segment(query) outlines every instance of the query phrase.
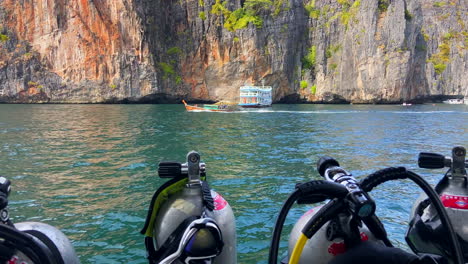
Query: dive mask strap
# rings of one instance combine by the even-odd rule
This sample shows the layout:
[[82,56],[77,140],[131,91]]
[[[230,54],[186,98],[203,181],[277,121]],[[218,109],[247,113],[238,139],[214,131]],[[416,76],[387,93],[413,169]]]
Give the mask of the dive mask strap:
[[[155,253],[160,256],[156,259],[153,259],[154,263],[165,264],[171,264],[178,259],[184,263],[188,264],[193,260],[210,260],[217,256],[221,253],[223,245],[222,235],[219,227],[213,219],[207,217],[193,220],[193,217],[189,217],[176,229],[157,252]],[[211,243],[206,248],[200,247],[201,246],[196,244],[201,242],[197,240],[205,240],[200,243]],[[211,235],[212,241],[209,240]]]

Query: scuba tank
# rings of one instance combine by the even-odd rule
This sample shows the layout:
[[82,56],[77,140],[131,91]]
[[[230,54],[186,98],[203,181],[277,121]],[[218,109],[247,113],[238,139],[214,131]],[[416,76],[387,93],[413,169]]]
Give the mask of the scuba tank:
[[[282,229],[288,212],[294,203],[303,204],[311,204],[328,201],[322,206],[314,208],[302,216],[291,231],[289,242],[288,257],[280,263],[286,264],[309,263],[352,263],[366,259],[370,263],[374,262],[374,258],[378,258],[385,263],[406,263],[408,259],[413,263],[437,263],[435,262],[424,262],[428,259],[435,261],[441,257],[425,255],[418,256],[393,247],[383,225],[375,214],[375,203],[368,193],[374,188],[381,184],[391,180],[410,179],[422,188],[440,216],[441,226],[447,237],[446,242],[449,252],[454,258],[458,264],[464,263],[460,246],[449,218],[435,190],[418,175],[401,167],[392,167],[376,171],[359,182],[349,173],[340,167],[337,161],[329,157],[322,157],[317,164],[318,173],[326,180],[314,180],[304,183],[297,184],[294,191],[284,203],[276,222],[270,247],[268,264],[277,264],[279,244]],[[346,256],[351,256],[355,248],[361,255],[357,255],[347,262]],[[373,249],[385,253],[381,256],[373,255]],[[371,252],[365,251],[366,245]]]
[[183,164],[176,162],[160,162],[158,172],[160,178],[171,178],[159,188],[154,195],[150,205],[145,225],[141,232],[145,237],[145,242],[149,263],[198,263],[193,260],[201,263],[231,264],[237,261],[236,246],[235,218],[232,209],[222,196],[211,189],[206,181],[205,163],[200,162],[200,156],[197,152],[193,151],[187,154],[187,162]]
[[48,224],[37,222],[24,222],[13,224],[9,217],[7,206],[8,204],[8,196],[11,190],[10,181],[4,177],[0,177],[0,263],[57,264],[80,264],[79,260],[72,245],[67,237],[58,229]]
[[[338,222],[334,221],[330,221],[318,230],[316,234],[306,242],[298,264],[305,264],[311,263],[318,264],[327,264],[336,256],[345,252],[347,249],[344,238],[340,233],[344,230],[339,230],[340,226]],[[301,216],[294,226],[289,236],[288,249],[288,256],[292,255],[295,245],[299,238],[304,227],[319,211],[321,208],[320,206],[311,209]],[[359,229],[360,237],[362,241],[373,241],[377,242],[378,240],[369,230],[366,225],[362,225]]]
[[[468,217],[468,178],[466,169],[467,163],[465,159],[466,155],[466,149],[460,146],[452,148],[452,157],[446,157],[442,155],[433,153],[420,153],[418,159],[418,164],[420,168],[436,169],[448,167],[449,169],[442,179],[438,183],[435,188],[452,223],[462,248],[465,261],[468,261],[468,224],[466,220]],[[442,227],[440,216],[425,194],[421,194],[414,204],[410,218],[409,228],[405,237],[408,244],[413,251],[419,253],[429,253],[442,255],[453,261],[450,251],[445,232]]]
[[[366,192],[360,189],[359,185],[352,175],[340,167],[338,162],[330,157],[323,157],[318,161],[317,168],[321,176],[325,178],[327,183],[329,183],[345,195],[351,189],[352,193],[348,198],[349,205],[355,204],[345,209],[344,207],[319,228],[315,232],[307,241],[303,247],[302,253],[297,263],[302,264],[313,263],[324,264],[328,263],[337,255],[345,252],[348,247],[355,245],[361,241],[372,241],[384,244],[378,239],[374,235],[365,224],[361,223],[361,219],[373,216],[375,211],[375,203]],[[288,259],[291,260],[296,244],[303,233],[303,229],[308,229],[307,225],[315,221],[314,219],[323,211],[325,206],[319,206],[309,210],[297,221],[292,230],[289,237],[288,250]],[[318,202],[314,199],[306,198],[298,200],[298,203],[303,203]],[[385,232],[382,225],[378,222],[380,230],[379,232]],[[373,221],[379,221],[376,217]],[[282,263],[288,263],[284,259]]]

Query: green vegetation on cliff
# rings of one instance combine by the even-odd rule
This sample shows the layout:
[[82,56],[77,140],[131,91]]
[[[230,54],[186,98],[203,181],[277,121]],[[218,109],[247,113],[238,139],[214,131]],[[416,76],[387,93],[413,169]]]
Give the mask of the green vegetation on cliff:
[[405,9],[405,14],[404,16],[406,20],[410,21],[413,17],[413,15],[408,11],[410,10]]
[[5,42],[9,40],[9,37],[8,36],[4,34],[0,34],[0,40],[1,42]]
[[337,1],[341,8],[337,9],[335,8],[331,8],[330,5],[325,5],[321,8],[317,7],[317,3],[316,0],[312,0],[303,6],[304,7],[310,18],[317,19],[323,18],[326,20],[325,24],[328,29],[331,22],[339,18],[340,23],[345,26],[346,30],[350,21],[356,21],[356,16],[359,11],[359,8],[362,2],[359,0],[352,2],[349,0],[337,0]]
[[326,53],[325,54],[327,58],[330,58],[341,49],[341,45],[339,44],[337,45],[331,45],[326,49]]
[[310,89],[312,95],[313,93],[315,96],[316,93],[317,85],[315,84],[313,85],[312,85]]
[[304,57],[302,59],[302,67],[305,69],[309,69],[313,70],[315,66],[316,62],[316,54],[317,50],[316,46],[312,46],[309,50],[308,54]]
[[434,53],[428,61],[428,62],[432,63],[434,67],[435,72],[440,75],[446,68],[447,67],[447,63],[450,62],[450,45],[446,39],[444,39],[443,43],[440,44],[438,48],[439,48],[439,52],[435,54]]
[[265,14],[270,13],[274,16],[278,15],[282,8],[284,4],[284,0],[246,0],[241,8],[231,11],[226,7],[227,1],[216,0],[215,4],[212,6],[211,13],[218,16],[223,15],[225,19],[224,26],[228,31],[234,31],[245,28],[251,23],[260,29],[263,25],[263,20],[260,14]]
[[175,74],[175,71],[172,65],[169,64],[164,62],[159,62],[158,64],[162,71],[163,71],[164,75],[166,78],[170,75],[171,75]]
[[304,6],[304,7],[311,18],[318,19],[320,17],[321,11],[321,10],[316,8],[315,4],[315,0],[313,0]]
[[351,5],[348,0],[338,0],[339,2],[342,1],[342,11],[337,13],[340,17],[340,21],[342,25],[344,25],[347,30],[349,22],[349,21],[355,19],[356,14],[359,10],[360,5],[360,1],[358,0],[356,1]]
[[444,2],[436,1],[438,2],[434,2],[433,5],[435,7],[442,7],[446,5],[446,3]]
[[[431,55],[431,57],[426,61],[433,64],[435,72],[439,75],[446,69],[447,65],[451,60],[450,57],[451,51],[451,47],[455,47],[458,48],[459,53],[463,53],[463,49],[467,49],[468,45],[468,33],[465,31],[459,32],[455,31],[451,31],[446,33],[442,36],[442,43],[438,47],[438,52]],[[463,44],[461,45],[454,45],[458,42]]]
[[176,46],[169,48],[166,52],[167,56],[169,56],[168,62],[160,62],[157,64],[162,71],[163,75],[162,76],[163,80],[165,80],[171,78],[176,84],[180,84],[182,80],[181,76],[179,76],[176,72],[175,68],[177,67],[177,61],[179,60],[179,56],[183,53],[182,49]]
[[389,4],[389,0],[379,0],[378,3],[378,8],[380,13],[382,13],[386,12],[390,3]]
[[182,53],[182,50],[178,47],[171,47],[173,48],[169,48],[166,53],[169,55],[177,55]]
[[272,3],[268,0],[249,0],[243,5],[245,6],[234,11],[231,11],[226,8],[226,1],[216,0],[215,4],[212,7],[211,13],[217,15],[224,15],[225,19],[224,26],[228,31],[233,31],[247,27],[250,22],[260,28],[263,24],[263,20],[256,14],[263,9],[268,8]]
[[199,11],[199,17],[203,20],[207,19],[206,18],[205,12],[201,11],[200,13]]

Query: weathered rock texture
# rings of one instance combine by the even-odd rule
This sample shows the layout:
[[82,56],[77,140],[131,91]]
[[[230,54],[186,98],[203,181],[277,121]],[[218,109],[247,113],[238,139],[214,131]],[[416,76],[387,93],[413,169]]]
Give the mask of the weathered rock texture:
[[468,87],[468,0],[382,0],[378,1],[328,0],[274,0],[267,6],[257,5],[255,14],[262,24],[230,27],[232,12],[260,0],[230,0],[223,2],[212,0],[93,0],[1,0],[0,5],[0,100],[6,102],[174,102],[183,98],[200,101],[237,100],[239,87],[245,83],[260,84],[262,80],[273,87],[275,102],[321,102],[396,103],[404,101],[420,102],[464,95]]

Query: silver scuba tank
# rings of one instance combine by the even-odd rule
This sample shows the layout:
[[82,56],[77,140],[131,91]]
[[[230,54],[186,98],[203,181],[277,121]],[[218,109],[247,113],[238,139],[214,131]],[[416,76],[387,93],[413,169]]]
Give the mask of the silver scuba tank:
[[[328,236],[331,227],[329,222],[316,232],[313,237],[308,240],[305,245],[298,263],[301,264],[307,264],[311,263],[318,264],[327,264],[337,255],[346,252],[346,246],[343,239],[339,237],[334,238],[330,240]],[[288,250],[288,256],[291,256],[295,245],[301,233],[301,231],[306,224],[319,210],[322,206],[318,206],[309,210],[297,221],[292,230],[289,237]],[[360,229],[361,241],[378,241],[364,224]]]
[[[336,256],[347,251],[345,239],[349,245],[363,241],[380,241],[368,228],[361,217],[375,216],[375,203],[366,192],[362,190],[358,182],[350,173],[343,169],[335,159],[327,156],[322,156],[317,163],[317,170],[326,181],[343,186],[347,193],[346,198],[347,210],[339,213],[326,223],[314,234],[307,240],[304,246],[298,262],[300,264],[316,263],[323,264],[327,264]],[[290,234],[289,242],[288,255],[289,259],[291,259],[296,244],[302,235],[305,235],[303,228],[309,224],[310,220],[316,217],[322,218],[324,215],[321,211],[322,205],[309,210],[297,221]],[[379,224],[378,219],[367,222],[373,225]],[[314,193],[314,195],[320,195],[320,193]]]
[[60,259],[67,264],[79,264],[80,262],[72,245],[70,241],[65,234],[55,227],[44,223],[38,222],[21,222],[15,224],[15,228],[30,235],[35,239],[37,243],[42,243],[46,247],[50,249],[55,258]]
[[4,177],[0,177],[0,245],[2,249],[0,257],[4,260],[5,258],[9,259],[7,263],[44,263],[57,264],[61,263],[72,264],[79,264],[80,262],[70,241],[64,233],[57,228],[48,224],[39,222],[26,222],[14,223],[10,220],[7,206],[8,204],[8,197],[11,190],[11,182]]
[[[418,160],[419,167],[433,169],[448,167],[451,168],[436,186],[435,189],[439,196],[452,223],[454,230],[457,234],[464,253],[465,260],[468,260],[468,222],[465,220],[468,219],[468,178],[466,168],[466,149],[462,147],[455,147],[452,151],[452,157],[445,157],[442,155],[431,153],[420,153]],[[445,256],[450,259],[448,246],[450,243],[444,243],[444,231],[439,217],[433,206],[428,202],[426,194],[421,194],[415,202],[411,211],[409,227],[406,236],[406,240],[413,251],[417,253],[430,253]]]
[[[171,234],[184,220],[191,216],[201,216],[203,213],[203,204],[201,190],[200,188],[187,186],[180,192],[172,196],[160,209],[155,221],[154,228],[153,239],[155,246],[157,250],[167,239]],[[224,246],[220,255],[216,257],[214,263],[225,264],[236,263],[236,246],[235,219],[232,209],[222,196],[211,189],[211,194],[214,198],[215,203],[215,208],[211,217],[216,221],[221,230]]]
[[[222,238],[223,247],[220,254],[214,258],[213,263],[220,264],[233,264],[237,262],[236,241],[236,230],[234,214],[231,207],[225,199],[219,194],[212,190],[208,192],[204,189],[200,175],[205,175],[205,167],[204,163],[200,163],[200,155],[193,151],[187,154],[187,163],[182,164],[182,174],[187,173],[188,181],[182,188],[177,190],[168,192],[167,199],[160,207],[156,213],[153,226],[152,237],[154,249],[158,251],[174,235],[174,232],[181,232],[180,227],[186,219],[191,217],[200,218],[207,217],[214,220],[219,228]],[[204,200],[207,192],[213,201],[213,206],[212,210],[208,210]],[[199,238],[195,243],[209,243]],[[179,263],[177,260],[171,263]],[[201,244],[199,248],[204,247]]]

